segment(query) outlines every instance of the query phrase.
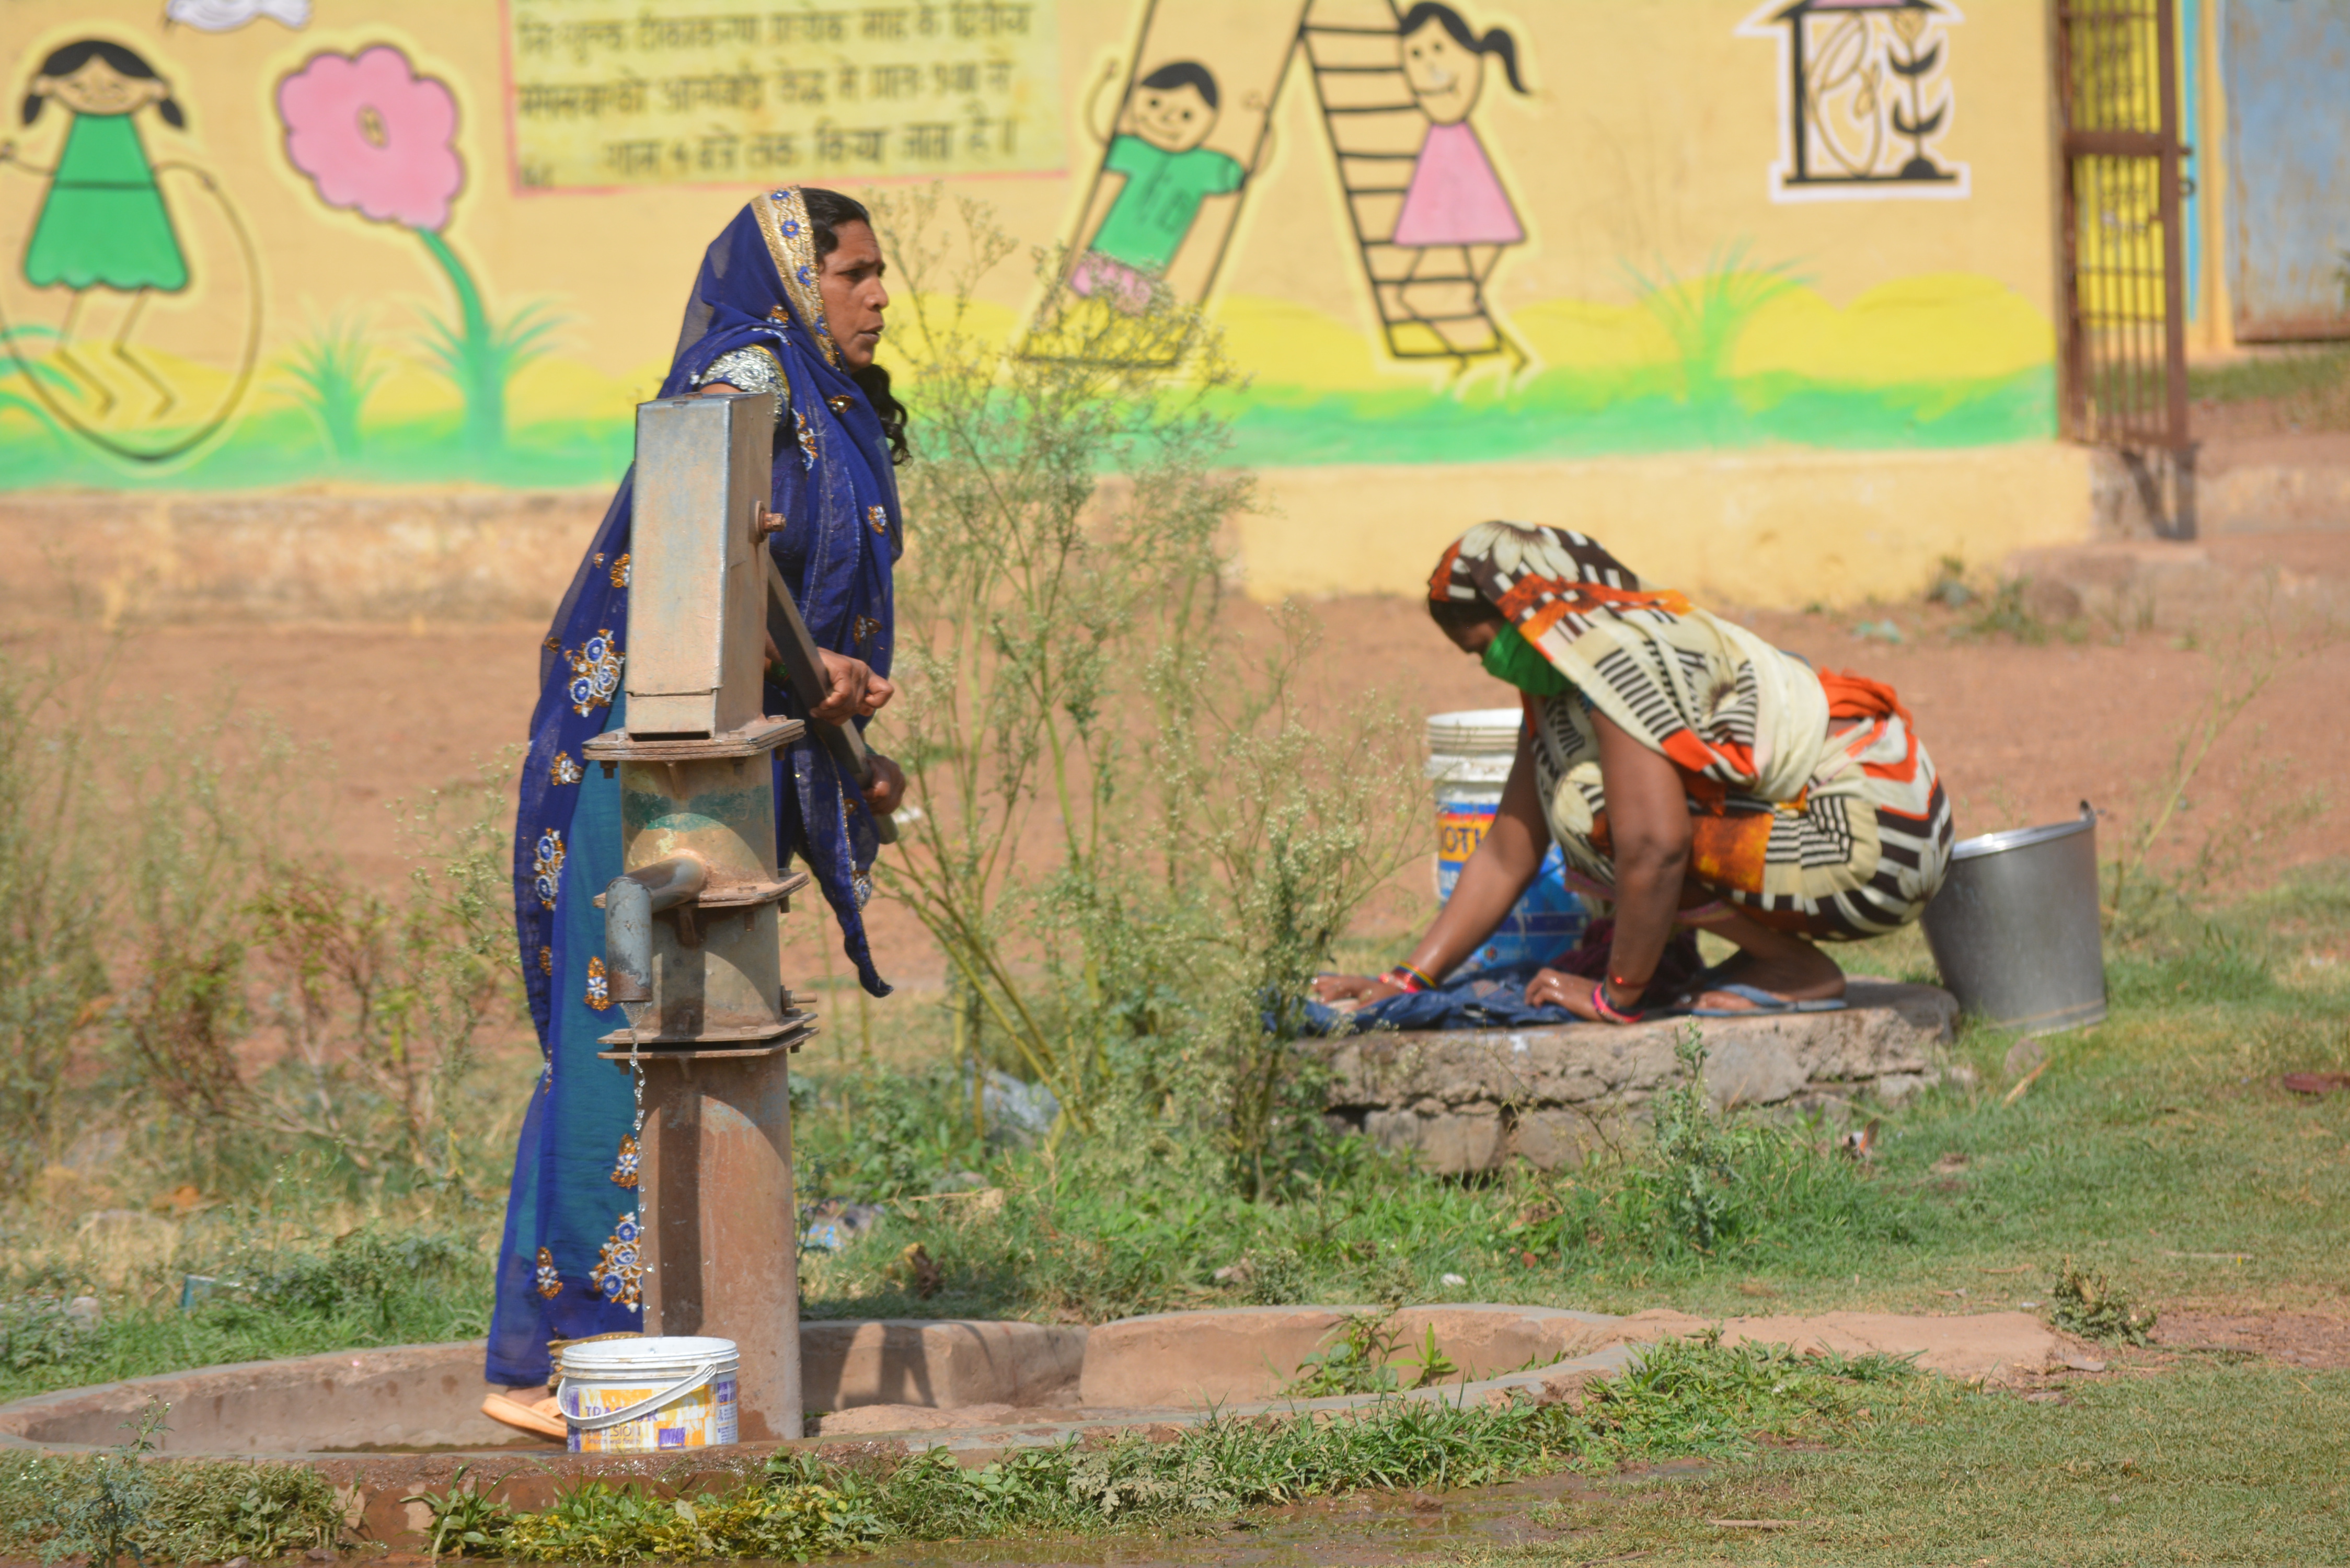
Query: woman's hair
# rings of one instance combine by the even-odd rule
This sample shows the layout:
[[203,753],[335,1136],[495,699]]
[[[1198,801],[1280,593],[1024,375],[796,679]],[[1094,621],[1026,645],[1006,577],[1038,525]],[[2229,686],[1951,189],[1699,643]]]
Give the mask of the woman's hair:
[[1481,597],[1473,600],[1440,599],[1432,598],[1428,601],[1428,609],[1432,620],[1447,633],[1461,633],[1477,626],[1501,623],[1503,618],[1498,608]]
[[[802,194],[813,231],[816,255],[820,262],[839,247],[839,228],[854,222],[871,227],[870,212],[855,199],[827,189],[803,186]],[[912,457],[907,436],[909,411],[890,390],[890,377],[884,368],[876,364],[851,372],[851,378],[868,396],[879,418],[890,450],[892,466],[904,464]]]
[[1454,7],[1433,0],[1420,0],[1406,13],[1397,29],[1399,37],[1410,35],[1433,20],[1440,25],[1456,44],[1479,55],[1498,55],[1512,89],[1523,95],[1526,90],[1520,78],[1515,41],[1509,33],[1496,26],[1479,38]]
[[[63,78],[79,69],[95,57],[122,76],[137,79],[160,79],[156,71],[134,50],[103,39],[87,38],[65,46],[50,53],[36,73],[37,77]],[[157,107],[163,119],[175,128],[185,128],[185,113],[172,97],[166,96]],[[46,105],[46,95],[28,92],[22,104],[22,122],[27,126],[34,122]]]

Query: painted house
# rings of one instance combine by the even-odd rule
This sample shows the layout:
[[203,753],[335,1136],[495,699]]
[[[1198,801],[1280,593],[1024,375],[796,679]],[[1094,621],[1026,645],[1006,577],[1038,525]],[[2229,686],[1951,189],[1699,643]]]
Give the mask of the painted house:
[[[107,574],[106,545],[229,575],[236,559],[366,556],[374,577],[311,593],[312,612],[543,611],[629,453],[631,406],[658,385],[702,247],[754,190],[793,181],[887,194],[932,182],[984,199],[1022,240],[1066,251],[1057,274],[1002,268],[986,287],[994,329],[1014,341],[1053,288],[1114,302],[1155,286],[1202,302],[1254,382],[1233,404],[1240,458],[1261,471],[1274,507],[1237,525],[1253,594],[1410,590],[1461,524],[1497,514],[1594,531],[1657,578],[1768,605],[1915,592],[1944,556],[1989,566],[2017,547],[2088,535],[2097,454],[2067,436],[2088,243],[2065,244],[2067,161],[2058,6],[2047,0],[13,0],[0,14],[14,119],[0,154],[0,526],[18,546],[55,535]],[[2198,142],[2178,230],[2183,330],[2198,346],[2350,330],[2327,255],[2350,242],[2341,195],[2346,0],[2184,0],[2171,23],[2172,139]],[[2071,213],[2092,237],[2111,210]]]

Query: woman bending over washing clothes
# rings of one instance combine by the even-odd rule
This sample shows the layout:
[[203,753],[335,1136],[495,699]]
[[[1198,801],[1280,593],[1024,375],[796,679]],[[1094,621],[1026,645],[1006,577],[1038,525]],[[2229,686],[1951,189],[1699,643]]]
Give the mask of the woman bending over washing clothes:
[[[1628,1023],[1654,1008],[1774,1011],[1842,997],[1844,971],[1814,943],[1876,937],[1917,919],[1941,883],[1954,836],[1949,802],[1907,713],[1889,687],[1852,674],[1824,673],[1669,590],[1652,590],[1592,539],[1561,529],[1494,521],[1472,528],[1446,551],[1430,580],[1430,613],[1448,638],[1523,693],[1528,717],[1493,825],[1464,866],[1452,897],[1405,963],[1378,977],[1326,977],[1316,982],[1321,1000],[1369,1002],[1433,986],[1490,937],[1535,876],[1551,839],[1561,846],[1571,887],[1613,906],[1612,940],[1596,977],[1543,968],[1526,988],[1526,1004],[1559,1006],[1585,1020]],[[1707,929],[1734,944],[1737,954],[1667,995],[1650,983],[1679,927]]]

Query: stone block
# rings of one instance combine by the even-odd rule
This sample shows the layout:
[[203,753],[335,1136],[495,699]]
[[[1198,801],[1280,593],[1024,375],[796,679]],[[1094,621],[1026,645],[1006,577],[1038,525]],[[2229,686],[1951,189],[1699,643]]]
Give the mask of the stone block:
[[1514,1156],[1548,1169],[1581,1162],[1593,1140],[1592,1121],[1635,1112],[1676,1077],[1675,1040],[1694,1023],[1708,1048],[1707,1088],[1718,1105],[1796,1109],[1865,1095],[1900,1099],[1942,1079],[1958,1007],[1948,992],[1929,987],[1857,980],[1848,986],[1846,1008],[1837,1012],[1695,1020],[1664,1019],[1620,1028],[1581,1023],[1534,1029],[1367,1033],[1327,1043],[1321,1048],[1330,1071],[1329,1113],[1385,1147],[1418,1150],[1430,1171],[1458,1174],[1492,1169]]
[[1809,1075],[1798,1057],[1797,1044],[1785,1037],[1787,1031],[1750,1025],[1725,1029],[1709,1042],[1710,1054],[1704,1068],[1704,1086],[1717,1107],[1726,1110],[1734,1106],[1769,1105],[1790,1098],[1806,1085]]
[[1581,1166],[1602,1140],[1591,1116],[1578,1111],[1554,1109],[1521,1110],[1512,1129],[1511,1152],[1539,1168],[1556,1169]]
[[1458,1113],[1441,1113],[1423,1118],[1420,1145],[1428,1168],[1449,1174],[1461,1174],[1493,1169],[1503,1163],[1507,1134],[1498,1106]]

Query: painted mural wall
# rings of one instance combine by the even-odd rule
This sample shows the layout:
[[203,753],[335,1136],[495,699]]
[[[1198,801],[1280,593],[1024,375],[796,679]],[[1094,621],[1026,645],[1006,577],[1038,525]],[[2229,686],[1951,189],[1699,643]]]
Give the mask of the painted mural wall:
[[[1523,462],[1721,449],[1942,449],[2045,441],[2054,432],[2047,89],[2042,7],[2004,0],[1556,0],[1513,5],[1349,0],[14,0],[0,10],[8,117],[0,143],[0,486],[599,485],[627,462],[631,406],[660,381],[700,249],[753,189],[790,180],[856,188],[941,179],[993,202],[1007,228],[1069,256],[1051,284],[1117,311],[1159,287],[1209,303],[1255,383],[1235,408],[1243,459],[1267,466]],[[991,304],[1009,341],[1043,304],[1036,281],[1007,271]]]

